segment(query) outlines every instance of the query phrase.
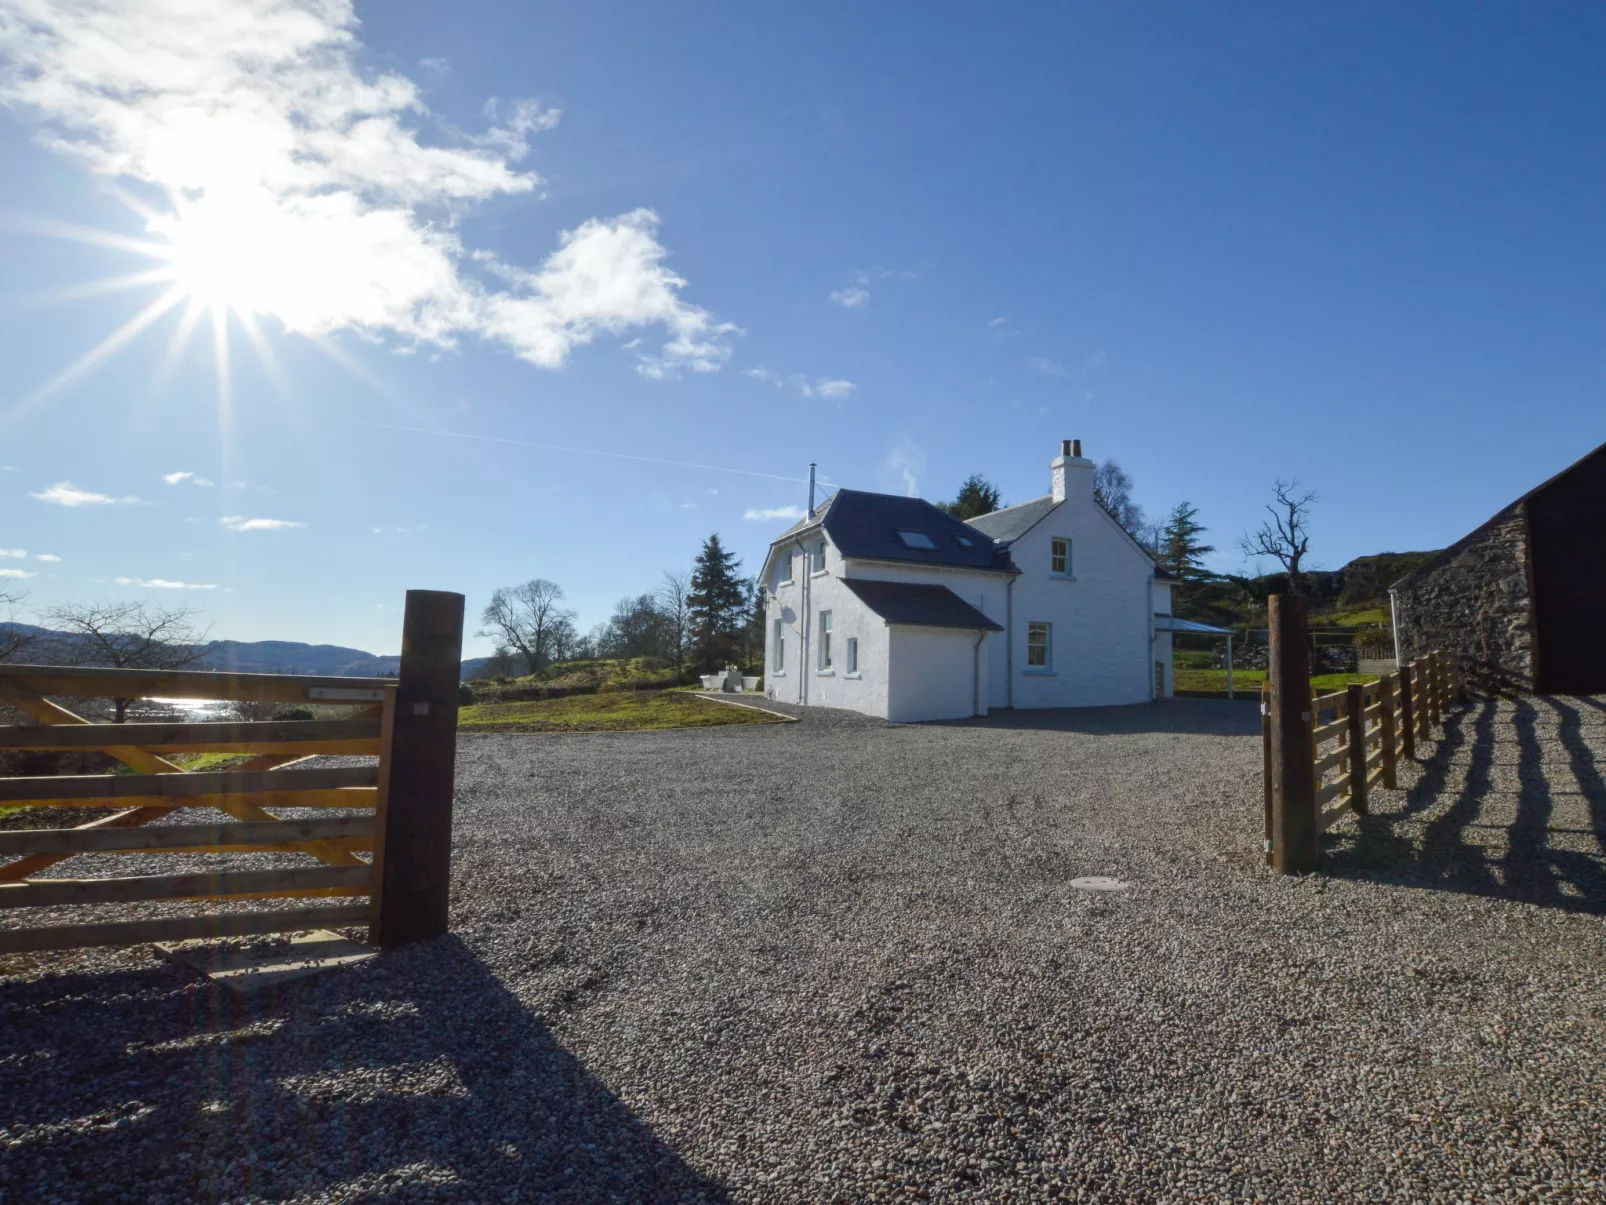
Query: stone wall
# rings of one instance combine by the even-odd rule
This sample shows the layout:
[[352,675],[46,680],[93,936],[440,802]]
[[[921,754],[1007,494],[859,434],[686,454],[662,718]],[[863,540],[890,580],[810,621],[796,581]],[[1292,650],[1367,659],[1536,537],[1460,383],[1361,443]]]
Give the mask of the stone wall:
[[1395,620],[1402,657],[1408,660],[1436,649],[1460,653],[1475,660],[1512,686],[1531,690],[1533,683],[1532,603],[1527,575],[1528,527],[1524,506],[1518,502],[1410,575],[1395,592]]

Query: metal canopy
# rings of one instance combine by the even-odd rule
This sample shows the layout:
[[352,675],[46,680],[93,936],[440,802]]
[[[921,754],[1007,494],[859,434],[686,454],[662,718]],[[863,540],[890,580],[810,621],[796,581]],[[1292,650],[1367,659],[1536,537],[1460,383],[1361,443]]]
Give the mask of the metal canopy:
[[1154,631],[1178,633],[1221,636],[1226,638],[1227,646],[1227,696],[1229,700],[1235,699],[1235,687],[1232,649],[1234,632],[1231,630],[1180,618],[1170,614],[1155,613],[1154,618]]

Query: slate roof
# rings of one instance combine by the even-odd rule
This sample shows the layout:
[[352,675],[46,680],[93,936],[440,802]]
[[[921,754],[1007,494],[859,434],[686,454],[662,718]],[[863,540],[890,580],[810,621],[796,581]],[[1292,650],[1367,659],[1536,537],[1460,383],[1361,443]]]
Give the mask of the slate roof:
[[[940,565],[1006,572],[1016,572],[1008,552],[960,520],[951,517],[924,499],[840,489],[816,510],[816,519],[799,521],[774,542],[787,541],[817,526],[822,526],[843,557]],[[927,535],[933,548],[908,547],[898,534],[901,530]]]
[[842,578],[842,583],[863,601],[869,609],[890,624],[943,627],[981,631],[1003,631],[1002,626],[962,599],[946,586],[870,580],[857,578]]
[[968,520],[968,525],[997,541],[1007,544],[1019,538],[1060,505],[1050,494],[1039,498],[988,513]]

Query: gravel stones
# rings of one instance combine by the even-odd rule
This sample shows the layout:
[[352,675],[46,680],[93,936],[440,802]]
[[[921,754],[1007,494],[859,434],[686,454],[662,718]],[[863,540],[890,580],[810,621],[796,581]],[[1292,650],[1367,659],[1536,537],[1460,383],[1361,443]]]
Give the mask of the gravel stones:
[[[1494,704],[1453,719],[1435,757],[1326,838],[1327,876],[1279,880],[1260,867],[1259,719],[1248,705],[1193,700],[1143,707],[904,727],[817,709],[797,724],[583,736],[465,736],[460,743],[451,936],[240,1002],[141,951],[83,952],[8,964],[0,988],[0,1201],[1099,1201],[1594,1200],[1604,1195],[1606,880],[1592,816],[1605,813],[1606,709],[1593,699]],[[1119,877],[1126,891],[1078,891],[1082,876]]]

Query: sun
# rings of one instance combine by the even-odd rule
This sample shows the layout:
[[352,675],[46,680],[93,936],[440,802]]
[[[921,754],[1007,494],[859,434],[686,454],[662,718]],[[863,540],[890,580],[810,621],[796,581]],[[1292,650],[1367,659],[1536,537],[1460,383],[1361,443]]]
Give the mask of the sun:
[[169,260],[175,289],[195,306],[247,316],[278,313],[301,308],[310,298],[300,296],[312,287],[312,281],[295,271],[296,249],[294,242],[284,237],[282,221],[271,203],[245,194],[209,194],[195,201],[177,204],[171,212],[151,218],[149,231],[163,239],[164,258]]

